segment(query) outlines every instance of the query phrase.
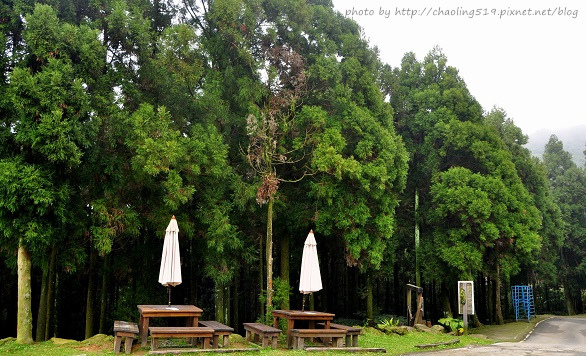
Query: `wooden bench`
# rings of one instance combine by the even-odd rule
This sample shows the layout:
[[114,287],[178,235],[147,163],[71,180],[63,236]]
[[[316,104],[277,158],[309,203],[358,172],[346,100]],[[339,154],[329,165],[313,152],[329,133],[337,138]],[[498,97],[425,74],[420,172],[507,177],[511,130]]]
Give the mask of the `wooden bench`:
[[195,342],[195,338],[203,338],[203,348],[205,349],[210,348],[210,343],[214,334],[214,329],[203,327],[149,327],[149,331],[151,335],[151,350],[158,350],[158,339],[163,338],[193,338]]
[[234,329],[217,321],[199,321],[200,325],[214,330],[213,343],[213,348],[218,348],[219,344],[219,339],[221,335],[223,340],[222,342],[222,346],[225,347],[229,345],[229,335],[233,333]]
[[[346,330],[347,333],[345,339],[345,346],[348,347],[352,346],[353,347],[358,347],[358,337],[361,333],[362,329],[358,327],[354,327],[341,324],[330,323],[330,328],[337,329]],[[317,325],[323,328],[326,325],[323,323],[318,323]]]
[[123,321],[114,321],[114,328],[113,328],[115,336],[114,347],[114,353],[119,353],[123,336],[125,339],[125,353],[130,355],[132,348],[134,337],[139,334],[138,325],[135,323]]
[[282,330],[264,324],[258,323],[244,323],[244,328],[246,331],[246,341],[250,342],[252,338],[254,342],[260,341],[257,339],[262,338],[262,347],[268,347],[270,339],[272,348],[277,348],[278,338]]
[[321,337],[322,338],[331,338],[334,347],[342,347],[343,343],[343,339],[347,334],[346,330],[338,329],[328,329],[291,329],[291,335],[293,339],[293,349],[304,349],[304,339],[307,338]]

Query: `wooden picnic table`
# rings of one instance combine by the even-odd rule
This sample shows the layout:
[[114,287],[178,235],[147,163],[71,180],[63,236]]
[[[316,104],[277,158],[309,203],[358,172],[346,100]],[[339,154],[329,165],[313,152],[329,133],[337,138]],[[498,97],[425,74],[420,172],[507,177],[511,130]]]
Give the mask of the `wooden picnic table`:
[[287,319],[287,346],[288,348],[292,347],[292,341],[291,330],[295,329],[295,321],[305,320],[309,321],[309,328],[314,329],[316,321],[324,322],[324,328],[329,330],[331,320],[334,318],[335,314],[323,312],[315,311],[286,310],[285,310],[272,310],[273,320],[273,326],[278,329],[278,318],[282,318]]
[[149,327],[149,319],[155,317],[182,317],[187,318],[186,326],[190,326],[197,327],[199,318],[202,314],[203,310],[193,305],[137,305],[140,316],[139,323],[139,335],[142,347],[146,347]]

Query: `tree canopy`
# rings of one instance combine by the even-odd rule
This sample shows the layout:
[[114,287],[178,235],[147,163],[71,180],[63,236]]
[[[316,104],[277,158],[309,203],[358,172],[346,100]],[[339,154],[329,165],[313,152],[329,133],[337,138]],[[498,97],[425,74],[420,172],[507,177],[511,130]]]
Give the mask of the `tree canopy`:
[[558,139],[552,136],[541,161],[524,148],[528,138],[502,108],[483,109],[439,46],[421,60],[407,52],[397,67],[382,62],[355,22],[334,11],[330,1],[272,0],[156,1],[136,0],[11,0],[0,4],[0,68],[0,253],[4,258],[0,273],[7,286],[0,294],[0,300],[18,301],[18,314],[10,303],[0,303],[0,337],[17,335],[19,342],[41,341],[56,335],[82,339],[109,330],[112,320],[135,320],[136,305],[166,303],[167,292],[156,282],[165,228],[172,214],[178,218],[184,282],[174,289],[175,303],[200,305],[208,317],[237,327],[244,321],[263,320],[272,307],[299,309],[302,296],[295,291],[304,238],[311,229],[315,231],[325,289],[317,294],[314,307],[373,323],[377,314],[403,314],[405,283],[419,283],[425,288],[427,319],[437,319],[454,309],[454,281],[472,279],[479,285],[478,319],[501,322],[507,311],[506,287],[513,283],[532,284],[540,293],[564,297],[548,298],[547,311],[582,312],[586,278],[585,245],[585,167],[577,167]]

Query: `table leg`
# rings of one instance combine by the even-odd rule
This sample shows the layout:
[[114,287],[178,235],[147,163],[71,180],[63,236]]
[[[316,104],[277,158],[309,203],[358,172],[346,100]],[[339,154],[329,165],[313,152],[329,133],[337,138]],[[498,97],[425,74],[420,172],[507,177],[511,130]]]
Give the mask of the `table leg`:
[[149,318],[141,315],[139,319],[139,331],[141,343],[141,347],[146,347],[147,345],[147,341],[149,322]]
[[[330,329],[330,320],[326,320],[324,323],[324,329]],[[330,345],[331,342],[331,338],[324,338],[324,344]]]
[[292,346],[292,341],[291,330],[294,329],[294,319],[288,319],[287,322],[287,348],[291,348]]
[[[198,323],[198,317],[196,316],[192,317],[194,318],[188,317],[186,321],[186,326],[189,327],[195,327],[199,326]],[[186,342],[190,344],[195,346],[197,338],[186,338]]]

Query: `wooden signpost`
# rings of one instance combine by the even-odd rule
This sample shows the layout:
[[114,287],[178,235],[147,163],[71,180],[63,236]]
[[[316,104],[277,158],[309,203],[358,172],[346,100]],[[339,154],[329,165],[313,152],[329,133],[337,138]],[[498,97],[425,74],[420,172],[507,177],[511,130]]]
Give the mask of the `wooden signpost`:
[[[407,315],[410,325],[412,326],[416,324],[424,324],[423,319],[423,288],[421,287],[410,284],[406,284],[407,290]],[[411,295],[412,291],[417,293],[417,308],[414,319],[413,317],[411,307],[412,300]]]
[[458,306],[459,310],[458,313],[463,315],[464,330],[464,334],[467,335],[468,333],[468,315],[472,315],[475,313],[474,306],[474,290],[473,281],[458,281]]

